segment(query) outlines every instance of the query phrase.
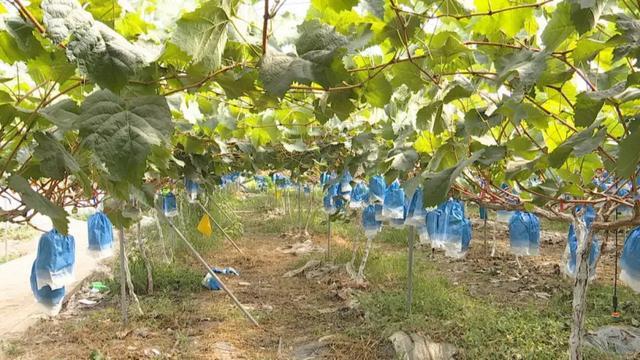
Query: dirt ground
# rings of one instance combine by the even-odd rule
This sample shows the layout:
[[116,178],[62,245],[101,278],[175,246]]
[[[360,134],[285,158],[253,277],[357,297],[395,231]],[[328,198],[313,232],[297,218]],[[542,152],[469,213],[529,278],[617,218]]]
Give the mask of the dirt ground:
[[[389,343],[377,337],[355,337],[346,330],[364,323],[364,314],[350,302],[351,285],[342,266],[327,275],[311,279],[301,276],[285,278],[283,274],[305,263],[307,259],[283,253],[277,248],[297,241],[292,236],[248,236],[240,242],[247,255],[243,256],[229,248],[208,257],[218,265],[235,267],[241,271],[241,277],[225,277],[226,283],[247,306],[260,322],[260,327],[252,327],[231,304],[230,299],[221,292],[201,291],[164,299],[171,304],[165,309],[163,303],[142,301],[147,314],[135,317],[125,330],[120,326],[117,303],[104,303],[89,310],[69,311],[56,319],[44,320],[29,329],[23,337],[11,343],[15,348],[17,358],[25,359],[92,358],[132,359],[145,358],[205,359],[303,359],[311,357],[337,359],[390,359],[394,356]],[[566,240],[564,232],[542,231],[540,256],[520,259],[521,267],[508,251],[508,234],[505,224],[489,224],[488,245],[484,246],[482,225],[475,220],[472,248],[464,261],[449,259],[438,253],[433,256],[428,248],[416,252],[418,261],[433,261],[454,284],[464,286],[471,296],[507,303],[536,303],[543,305],[556,292],[570,287],[560,268]],[[613,281],[614,252],[612,246],[606,246],[598,268],[598,281]],[[377,244],[374,251],[401,250],[388,244]],[[336,247],[350,248],[349,243],[344,239],[336,238]],[[313,238],[314,244],[323,247],[326,241],[321,235]],[[493,234],[497,239],[495,256],[490,256]]]

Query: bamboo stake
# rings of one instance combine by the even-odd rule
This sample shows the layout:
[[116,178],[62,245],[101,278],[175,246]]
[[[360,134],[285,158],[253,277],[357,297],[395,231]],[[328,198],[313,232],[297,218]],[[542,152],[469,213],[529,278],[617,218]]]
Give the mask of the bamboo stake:
[[122,225],[119,230],[120,252],[120,297],[121,313],[123,321],[124,326],[128,326],[128,303],[126,287],[125,256],[126,258],[125,247],[125,241],[124,230]]
[[408,314],[411,315],[412,311],[413,289],[413,274],[414,252],[414,244],[415,230],[414,226],[409,226],[408,243],[408,267],[407,290],[406,308]]

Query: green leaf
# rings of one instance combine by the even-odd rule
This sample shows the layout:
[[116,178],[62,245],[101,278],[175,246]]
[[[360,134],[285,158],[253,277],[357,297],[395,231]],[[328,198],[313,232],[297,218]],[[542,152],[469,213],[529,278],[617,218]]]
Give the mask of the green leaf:
[[549,154],[549,162],[552,167],[559,168],[564,164],[568,157],[572,155],[576,157],[580,157],[590,153],[597,149],[604,140],[606,136],[606,128],[598,128],[599,124],[596,122],[587,128],[574,134],[561,144]]
[[231,99],[235,99],[241,96],[248,95],[257,90],[256,89],[254,84],[258,77],[257,71],[250,69],[242,69],[240,72],[234,72],[228,71],[216,77],[216,81],[223,89],[227,97]]
[[113,25],[115,22],[115,20],[119,18],[122,12],[122,7],[120,6],[118,1],[92,0],[86,0],[86,10],[91,13],[96,20]]
[[516,75],[525,89],[525,90],[535,85],[538,80],[546,68],[546,54],[542,52],[535,52],[525,49],[523,49],[510,56],[503,56],[496,64],[499,78],[504,81],[509,79],[512,75]]
[[405,172],[413,170],[417,161],[419,157],[418,153],[414,149],[409,148],[405,149],[401,149],[397,150],[395,154],[386,160],[391,162],[391,168],[400,171]]
[[94,20],[90,13],[84,10],[76,0],[44,0],[41,5],[44,12],[44,23],[50,38],[57,44],[66,44],[66,53],[71,63],[78,64],[81,70],[100,86],[117,92],[126,84],[129,77],[142,67],[146,63],[143,51],[129,42],[121,35],[101,22]]
[[26,59],[24,55],[20,50],[15,40],[9,33],[4,31],[0,31],[0,60],[12,66],[16,61],[21,61]]
[[40,160],[40,170],[48,177],[59,180],[64,179],[67,170],[71,173],[76,173],[80,171],[80,166],[69,152],[63,147],[59,141],[54,138],[51,134],[39,132],[35,132],[34,137],[38,144],[34,151],[34,156]]
[[80,107],[73,101],[69,99],[65,99],[47,107],[40,111],[41,115],[63,131],[66,131],[74,128],[74,123],[80,112]]
[[364,90],[364,95],[368,103],[375,107],[384,108],[384,106],[388,104],[390,99],[393,92],[393,89],[391,85],[386,79],[383,74],[381,74],[366,82]]
[[442,115],[443,109],[443,101],[435,101],[422,108],[417,112],[416,117],[416,125],[419,130],[426,130],[431,132],[436,135],[439,135],[447,129],[447,125]]
[[55,229],[64,234],[67,234],[68,230],[67,212],[61,207],[54,204],[49,200],[37,192],[32,189],[28,181],[23,177],[13,174],[7,181],[9,188],[19,194],[22,201],[27,207],[50,218],[53,224]]
[[472,94],[475,90],[473,86],[470,82],[465,82],[458,80],[456,80],[447,87],[443,92],[444,93],[443,100],[444,103],[448,103],[452,101],[468,97]]
[[[392,71],[393,77],[391,81],[391,85],[395,88],[398,88],[404,84],[412,91],[416,92],[424,88],[425,83],[422,79],[419,71],[416,66],[411,63],[407,61],[396,64],[392,67]],[[417,63],[420,64],[420,60],[416,60]]]
[[32,24],[26,22],[20,18],[16,17],[5,19],[5,23],[7,30],[13,37],[16,41],[18,48],[25,54],[27,58],[32,58],[41,54],[44,50],[34,35],[33,32],[35,28]]
[[541,35],[543,44],[545,45],[545,52],[551,52],[557,49],[561,43],[565,41],[575,30],[575,26],[572,17],[571,11],[572,5],[566,0],[557,6],[545,28]]
[[140,35],[148,33],[148,31],[154,28],[154,25],[146,22],[142,19],[140,14],[135,12],[127,12],[125,16],[121,18],[115,19],[115,29],[122,35],[127,38],[136,38]]
[[631,124],[631,128],[629,134],[620,142],[618,158],[616,164],[616,175],[623,178],[628,178],[632,176],[636,170],[640,159],[640,122],[634,118]]
[[192,12],[183,15],[177,23],[177,28],[173,35],[172,42],[185,52],[190,55],[195,63],[202,63],[205,67],[211,71],[218,69],[221,63],[221,58],[224,51],[227,40],[227,24],[230,22],[228,13],[230,9],[225,0],[209,0],[199,8]]
[[324,52],[328,51],[332,51],[340,47],[345,46],[348,42],[346,37],[336,32],[335,28],[323,23],[316,19],[308,20],[298,26],[298,32],[301,34],[295,42],[297,53],[301,56],[309,52],[316,51]]
[[147,156],[151,153],[153,147],[166,146],[173,131],[173,127],[170,110],[163,96],[144,96],[131,99],[120,98],[111,92],[106,90],[92,93],[81,105],[81,113],[75,123],[79,129],[83,146],[93,150],[96,156],[104,162],[112,178],[117,181],[125,180],[134,183],[139,183],[146,169]]
[[595,26],[607,2],[606,0],[577,0],[571,7],[571,18],[577,31],[581,35],[593,29]]
[[292,83],[310,84],[314,79],[315,64],[310,61],[296,57],[279,53],[269,52],[266,56],[261,59],[259,66],[259,76],[263,84],[266,91],[280,97],[284,95]]
[[323,9],[328,8],[332,9],[337,12],[345,10],[349,10],[358,4],[358,0],[312,0],[311,3],[314,8],[319,9]]
[[492,165],[505,158],[507,149],[506,146],[501,146],[494,145],[485,147],[481,153],[480,157],[478,158],[477,162],[483,165],[488,166]]
[[452,185],[464,169],[478,159],[483,151],[473,153],[471,157],[461,161],[454,166],[436,173],[423,173],[422,175],[425,180],[424,183],[424,207],[436,206],[445,201]]
[[586,127],[591,125],[595,120],[597,116],[604,104],[604,99],[599,98],[592,93],[588,92],[579,93],[576,99],[574,121],[577,126]]

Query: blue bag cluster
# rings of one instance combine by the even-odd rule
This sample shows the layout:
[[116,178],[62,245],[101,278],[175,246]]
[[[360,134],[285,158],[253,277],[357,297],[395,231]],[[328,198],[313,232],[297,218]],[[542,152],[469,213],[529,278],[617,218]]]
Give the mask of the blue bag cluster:
[[536,215],[526,212],[516,211],[512,216],[509,223],[510,249],[513,254],[519,256],[535,256],[539,254],[540,226],[540,222]]
[[364,229],[365,234],[368,238],[372,238],[381,230],[382,226],[382,222],[376,219],[376,207],[383,207],[379,204],[369,204],[364,210],[362,214],[362,222]]
[[185,189],[187,196],[187,200],[191,203],[195,203],[197,200],[197,198],[199,190],[199,184],[196,182],[188,178],[185,178]]
[[386,188],[386,184],[384,179],[381,175],[376,175],[371,178],[369,182],[370,199],[373,203],[377,203],[382,204],[384,200]]
[[73,236],[69,235],[63,235],[54,229],[42,235],[39,241],[37,255],[32,267],[30,281],[32,290],[38,302],[49,308],[53,314],[57,313],[60,309],[61,304],[65,291],[65,286],[69,284],[73,281],[73,273],[75,261],[75,240]]
[[89,217],[87,222],[88,228],[88,245],[90,252],[100,259],[110,257],[113,255],[113,228],[112,224],[104,212],[97,212]]
[[427,231],[430,236],[433,248],[445,248],[445,255],[455,258],[461,258],[465,256],[470,244],[472,233],[471,223],[469,219],[465,217],[464,205],[460,200],[450,199],[439,206],[436,211],[431,211],[427,213]]
[[624,284],[628,286],[636,292],[640,292],[640,227],[637,227],[630,231],[625,241],[620,261],[620,266],[621,270],[619,278]]
[[176,198],[173,192],[168,191],[168,192],[163,193],[162,198],[162,209],[165,217],[173,217],[178,215],[177,202]]
[[369,190],[367,186],[364,182],[358,181],[353,188],[350,196],[350,200],[349,207],[353,209],[359,209],[364,207],[369,201]]
[[404,220],[405,216],[405,197],[404,190],[401,188],[399,180],[395,179],[389,187],[385,190],[384,195],[382,211],[382,215],[383,219],[388,220]]
[[266,191],[268,187],[267,177],[260,175],[255,175],[254,178],[254,180],[258,189],[261,191]]
[[[577,263],[577,253],[578,243],[573,223],[569,226],[567,247],[565,251],[566,263],[564,271],[566,275],[572,278],[575,278],[577,269],[576,267]],[[600,255],[600,241],[594,234],[593,236],[591,246],[589,250],[589,280],[595,279],[596,274],[596,267],[597,261]],[[597,216],[592,206],[589,206],[584,209],[583,219],[588,229],[589,228]],[[582,210],[578,206],[575,210]]]
[[221,178],[221,186],[224,187],[236,183],[239,179],[241,174],[238,172],[232,172],[232,173],[224,175]]
[[281,173],[277,172],[272,175],[272,179],[274,183],[277,187],[281,189],[285,189],[291,187],[292,183],[289,177],[288,177]]
[[328,187],[323,198],[323,208],[326,214],[332,215],[336,213],[340,207],[339,190],[339,184],[334,184]]
[[407,209],[407,213],[405,223],[409,225],[415,226],[419,228],[423,228],[426,224],[426,212],[423,205],[423,201],[424,195],[422,187],[417,187],[412,196]]
[[349,171],[345,171],[340,180],[339,193],[342,198],[346,201],[350,201],[350,198],[352,190],[351,182],[353,179]]

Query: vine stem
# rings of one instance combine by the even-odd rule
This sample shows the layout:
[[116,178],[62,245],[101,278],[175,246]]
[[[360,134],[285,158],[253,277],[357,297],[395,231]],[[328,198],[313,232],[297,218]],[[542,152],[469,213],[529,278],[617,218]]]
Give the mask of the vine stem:
[[31,21],[36,28],[39,33],[43,34],[45,33],[45,29],[43,25],[39,23],[39,22],[29,10],[22,4],[20,0],[12,0],[19,8],[22,13]]
[[264,10],[263,21],[262,42],[262,53],[263,57],[266,56],[267,52],[268,29],[268,25],[270,17],[269,10],[269,0],[264,0]]

